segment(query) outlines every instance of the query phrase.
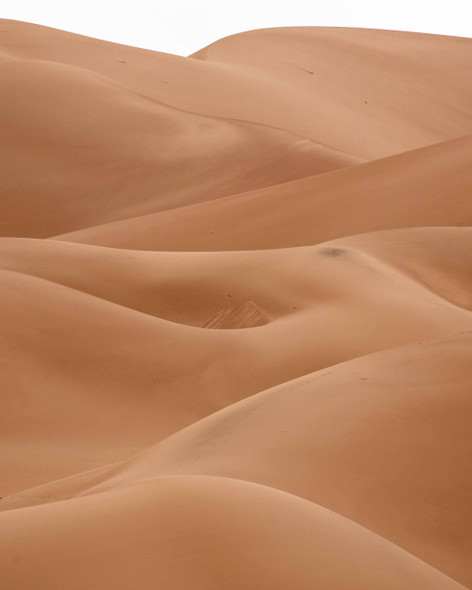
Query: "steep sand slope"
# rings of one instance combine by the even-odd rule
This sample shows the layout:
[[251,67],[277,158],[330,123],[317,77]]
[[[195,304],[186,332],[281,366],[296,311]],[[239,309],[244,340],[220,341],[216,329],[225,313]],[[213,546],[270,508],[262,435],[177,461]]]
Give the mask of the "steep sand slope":
[[347,235],[383,229],[419,226],[472,226],[472,209],[470,195],[472,183],[472,170],[470,163],[472,136],[462,138],[346,169],[228,198],[93,228],[58,237],[60,239],[115,247],[162,250],[233,250],[288,247],[312,244]]
[[232,194],[330,170],[360,161],[280,130],[247,123],[206,117],[177,110],[150,99],[96,73],[74,66],[48,61],[10,59],[0,63],[0,82],[3,89],[0,109],[2,161],[0,171],[2,176],[0,233],[4,235],[46,237],[53,234]]
[[[0,242],[1,296],[3,388],[5,411],[2,417],[4,475],[1,495],[111,461],[115,461],[231,403],[273,385],[359,355],[472,327],[472,314],[442,298],[431,289],[381,260],[356,250],[330,246],[242,253],[169,253],[135,252],[49,241],[5,239]],[[223,309],[243,307],[252,300],[270,322],[255,328],[220,330],[200,328]],[[459,229],[437,245],[451,244],[451,282],[444,260],[444,285],[461,283],[455,271],[455,251],[470,259],[470,230]],[[245,314],[238,321],[232,328],[247,326]],[[434,242],[436,232],[431,230],[430,242]]]
[[241,481],[208,477],[163,478],[88,498],[0,514],[0,539],[4,548],[0,557],[4,583],[12,590],[22,590],[30,585],[32,578],[36,589],[121,589],[153,587],[187,590],[228,588],[233,589],[288,588],[337,590],[397,590],[402,587],[422,590],[464,590],[461,586],[424,563],[367,530],[319,506],[273,489]]
[[40,498],[48,500],[79,494],[87,495],[118,488],[151,478],[173,475],[214,475],[247,480],[287,491],[320,504],[355,521],[395,543],[466,585],[471,583],[469,562],[471,498],[467,491],[471,486],[470,461],[471,435],[469,426],[472,348],[472,337],[470,332],[439,340],[424,342],[363,357],[301,378],[250,398],[217,413],[171,437],[134,459],[99,475],[99,479],[87,475],[42,487],[5,501],[6,507],[33,504]]

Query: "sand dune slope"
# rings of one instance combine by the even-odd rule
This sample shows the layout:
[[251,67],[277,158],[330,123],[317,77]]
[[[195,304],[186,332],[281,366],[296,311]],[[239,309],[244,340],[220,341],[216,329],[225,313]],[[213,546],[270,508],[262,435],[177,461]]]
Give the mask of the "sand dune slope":
[[287,116],[288,109],[277,108],[277,116],[293,129],[311,130],[320,141],[366,158],[377,158],[470,133],[470,96],[472,84],[467,74],[471,64],[471,39],[376,30],[314,27],[299,27],[253,31],[225,38],[194,54],[194,58],[244,71],[263,77],[277,88],[279,97],[295,107]]
[[[382,260],[354,249],[324,245],[309,248],[237,253],[171,253],[135,252],[49,241],[6,239],[0,241],[2,349],[4,403],[8,409],[3,415],[2,435],[6,449],[2,490],[4,494],[122,458],[223,407],[266,388],[310,372],[367,353],[472,327],[471,312],[454,304],[428,286]],[[469,254],[470,231],[461,228],[448,239],[465,259]],[[451,283],[446,264],[441,284],[461,284],[454,265],[455,251],[451,251]],[[211,324],[227,308],[235,310],[230,324]],[[247,322],[248,305],[258,319]]]
[[472,229],[468,227],[454,227],[436,228],[411,228],[400,230],[376,232],[342,238],[331,242],[332,246],[350,247],[373,256],[391,264],[405,272],[443,298],[467,309],[472,309],[472,284],[471,263],[469,256],[471,245]]
[[254,590],[264,587],[283,589],[295,586],[302,589],[338,590],[414,588],[420,590],[459,590],[463,587],[409,554],[359,526],[314,504],[269,488],[241,481],[209,477],[179,477],[160,479],[92,497],[0,514],[0,538],[4,547],[1,558],[4,582],[13,590],[26,588],[33,578],[37,589],[99,589],[103,588],[162,587],[185,590],[192,589],[245,588]]
[[79,231],[57,238],[67,240],[115,247],[162,250],[233,250],[290,247],[312,244],[348,235],[384,229],[420,226],[470,226],[472,222],[472,209],[470,197],[472,174],[470,155],[472,148],[472,135],[462,138],[346,169],[219,200]]
[[[468,584],[468,563],[470,496],[463,493],[470,485],[469,461],[470,437],[468,425],[470,379],[469,374],[471,339],[469,334],[371,355],[300,379],[251,398],[218,413],[170,438],[131,462],[100,475],[102,483],[85,492],[95,481],[78,478],[26,493],[24,503],[35,503],[36,496],[50,499],[79,492],[86,493],[117,488],[158,476],[191,474],[220,475],[258,482],[295,493],[341,513],[400,545],[463,583]],[[21,504],[21,498],[9,500],[13,506]]]
[[202,201],[330,170],[361,161],[284,131],[247,123],[207,117],[177,110],[133,91],[94,72],[61,63],[33,60],[8,60],[0,63],[0,78],[3,90],[0,106],[2,160],[0,169],[2,177],[1,235],[45,237],[66,231]]
[[287,491],[325,506],[361,524],[390,540],[466,585],[470,583],[469,553],[470,541],[470,469],[470,370],[472,340],[470,332],[367,356],[301,378],[250,398],[217,413],[169,438],[131,461],[96,475],[75,478],[33,490],[4,501],[6,507],[34,504],[42,497],[46,500],[119,488],[150,478],[172,475],[215,475],[252,481]]
[[115,81],[147,97],[181,109],[205,115],[248,121],[282,129],[358,157],[377,158],[471,133],[470,106],[472,87],[469,76],[471,39],[398,32],[314,27],[259,30],[225,38],[193,55],[191,59],[132,48],[25,23],[3,20],[2,25],[2,48],[5,54],[16,58],[51,61],[80,67]]
[[[327,289],[333,273],[343,273],[351,268],[360,272],[367,271],[361,264],[377,266],[380,273],[390,274],[394,283],[406,284],[404,278],[392,272],[394,267],[456,305],[470,309],[472,228],[435,227],[384,231],[341,238],[315,247],[269,251],[201,253],[148,252],[105,248],[50,240],[0,239],[0,268],[46,279],[154,316],[200,327],[222,309],[243,305],[252,300],[275,318],[300,309],[300,304],[319,303],[321,292]],[[334,284],[333,290],[343,289],[339,284]],[[315,267],[316,273],[306,272]]]

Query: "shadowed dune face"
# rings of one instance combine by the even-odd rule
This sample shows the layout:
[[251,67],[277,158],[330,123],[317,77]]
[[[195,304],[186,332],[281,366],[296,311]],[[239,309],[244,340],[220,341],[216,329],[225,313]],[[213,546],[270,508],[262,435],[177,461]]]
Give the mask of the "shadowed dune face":
[[0,65],[3,93],[0,117],[2,121],[2,149],[5,155],[2,161],[2,235],[46,237],[56,233],[175,207],[236,193],[346,166],[360,160],[317,145],[308,139],[259,125],[202,116],[175,109],[138,93],[94,72],[61,63],[31,60],[7,60]]
[[73,241],[113,247],[164,250],[245,250],[302,246],[365,232],[406,227],[445,226],[470,226],[472,222],[471,210],[469,205],[472,176],[470,161],[472,138],[469,136],[394,156],[336,172],[303,179],[215,201],[82,230],[57,238]]
[[253,31],[223,39],[186,58],[117,45],[25,23],[2,21],[0,36],[2,182],[0,190],[0,443],[0,527],[2,580],[8,588],[129,590],[139,587],[197,590],[214,588],[356,590],[460,590],[471,584],[471,380],[472,328],[471,85],[472,45],[469,39],[384,31],[307,27]]

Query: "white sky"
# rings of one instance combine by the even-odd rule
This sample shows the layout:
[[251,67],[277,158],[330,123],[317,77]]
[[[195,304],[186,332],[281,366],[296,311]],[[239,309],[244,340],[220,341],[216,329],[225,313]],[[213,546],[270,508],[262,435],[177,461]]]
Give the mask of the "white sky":
[[284,26],[332,26],[392,29],[472,37],[472,0],[231,0],[6,0],[0,3],[0,17],[19,20],[41,24],[115,42],[181,55],[187,55],[227,35],[251,29]]

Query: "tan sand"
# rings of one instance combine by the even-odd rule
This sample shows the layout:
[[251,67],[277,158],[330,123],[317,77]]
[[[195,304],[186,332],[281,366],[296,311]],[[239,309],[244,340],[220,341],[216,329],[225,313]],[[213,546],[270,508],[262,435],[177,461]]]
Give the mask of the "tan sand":
[[[135,252],[48,241],[4,239],[0,246],[2,326],[2,355],[5,361],[4,396],[11,406],[1,430],[15,448],[45,445],[46,453],[20,453],[23,461],[30,457],[31,465],[20,468],[5,457],[12,476],[3,480],[4,494],[83,469],[89,469],[125,456],[230,403],[284,381],[363,354],[472,327],[472,315],[405,272],[358,250],[322,245],[308,248],[234,253],[175,253]],[[226,306],[238,307],[253,300],[269,323],[256,328],[240,330],[201,329]],[[460,228],[448,231],[448,242],[458,249],[464,264],[470,266],[472,231]],[[48,451],[55,441],[61,441],[60,458]],[[450,263],[453,282],[458,276],[453,249]],[[431,229],[431,241],[446,230]],[[449,269],[445,267],[441,284],[446,284]],[[404,247],[404,232],[400,232],[400,244]]]
[[[182,589],[201,588],[257,589],[264,587],[280,589],[291,588],[331,590],[416,588],[420,590],[462,590],[461,586],[418,559],[358,525],[317,505],[275,489],[221,477],[184,477],[158,479],[87,498],[3,513],[1,518],[2,538],[6,543],[2,559],[11,565],[4,570],[3,582],[13,590],[26,588],[34,578],[34,587],[40,589],[83,589],[153,587]],[[342,567],[338,566],[340,554],[344,556]]]
[[472,583],[470,561],[471,527],[472,244],[471,169],[472,131],[471,39],[361,29],[295,28],[255,31],[226,38],[186,58],[127,47],[20,22],[0,22],[2,180],[0,206],[0,441],[0,578],[5,588],[132,590],[139,588],[185,589],[462,590]]
[[307,245],[344,236],[383,229],[420,226],[472,226],[472,214],[469,204],[472,175],[470,156],[472,148],[472,135],[452,141],[439,144],[332,173],[308,178],[202,204],[149,215],[82,230],[57,238],[74,241],[114,247],[161,250],[233,250],[289,247]]

